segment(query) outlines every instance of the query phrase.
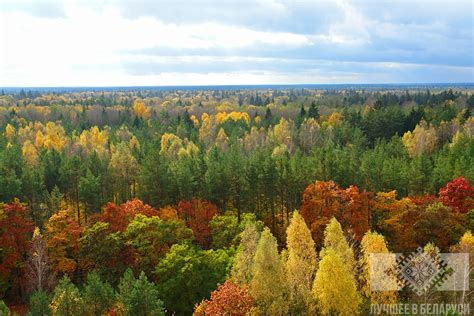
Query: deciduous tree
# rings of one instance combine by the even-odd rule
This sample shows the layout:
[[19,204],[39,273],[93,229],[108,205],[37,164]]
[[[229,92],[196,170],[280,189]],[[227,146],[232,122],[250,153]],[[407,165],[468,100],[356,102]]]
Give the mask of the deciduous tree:
[[53,270],[56,273],[67,273],[72,274],[78,267],[78,260],[80,248],[79,239],[82,229],[68,210],[62,210],[52,216],[45,225],[46,231],[47,243]]
[[447,183],[444,187],[440,189],[439,194],[439,198],[442,203],[447,206],[452,207],[456,211],[462,213],[467,213],[469,210],[474,209],[474,187],[462,176]]
[[180,201],[178,204],[178,212],[179,216],[185,220],[187,226],[191,228],[195,237],[199,244],[205,248],[209,247],[212,241],[211,229],[209,224],[212,219],[217,213],[217,207],[213,204],[201,199],[193,199],[190,201]]
[[26,207],[18,201],[8,204],[0,204],[0,291],[0,295],[3,297],[6,291],[10,289],[14,297],[18,296],[20,287],[24,276],[27,258],[30,247],[30,239],[34,229],[33,223],[28,219]]
[[338,253],[331,248],[327,248],[320,261],[313,288],[315,296],[319,303],[320,309],[323,315],[329,315],[334,314],[350,316],[359,314],[359,308],[361,301],[360,295],[357,291],[356,281],[351,270]]
[[241,239],[237,254],[234,261],[231,273],[232,280],[238,285],[244,286],[245,285],[249,285],[253,277],[253,264],[256,251],[258,243],[260,238],[260,234],[255,224],[254,223],[250,223],[246,225],[244,230],[241,234]]
[[27,274],[28,284],[31,290],[37,292],[46,291],[50,289],[53,284],[55,276],[52,269],[47,246],[47,242],[41,233],[38,227],[36,227],[33,234],[27,265]]
[[231,280],[227,280],[223,285],[218,285],[217,290],[212,292],[210,300],[205,300],[205,314],[210,316],[225,315],[243,316],[249,314],[252,308],[253,300],[249,292],[248,287],[241,287],[235,284]]
[[287,312],[287,285],[283,263],[279,255],[276,240],[273,236],[268,228],[265,228],[261,235],[256,251],[253,266],[253,277],[250,284],[250,293],[254,300],[257,313],[266,314],[283,314]]
[[[397,301],[397,293],[394,291],[373,290],[371,287],[372,283],[370,278],[379,278],[375,281],[386,285],[385,289],[397,287],[396,268],[396,259],[395,254],[390,254],[386,244],[385,239],[381,234],[369,231],[364,236],[361,242],[362,255],[359,261],[359,264],[362,270],[360,277],[363,283],[362,290],[365,296],[369,299],[372,304],[395,304]],[[376,256],[379,254],[389,255],[380,259],[370,256]]]
[[288,282],[290,297],[289,306],[292,314],[310,314],[314,312],[312,286],[317,265],[317,259],[315,245],[310,232],[301,216],[295,211],[287,229],[287,249],[288,257],[286,263],[286,273]]

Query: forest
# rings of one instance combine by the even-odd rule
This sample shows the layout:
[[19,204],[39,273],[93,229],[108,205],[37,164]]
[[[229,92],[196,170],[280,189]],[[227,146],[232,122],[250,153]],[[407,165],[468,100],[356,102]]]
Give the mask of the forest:
[[[421,247],[425,253],[470,253],[471,290],[474,286],[474,186],[474,89],[470,88],[348,88],[332,89],[288,87],[277,88],[189,89],[118,89],[38,90],[18,89],[2,90],[0,97],[0,315],[329,315],[368,315],[372,304],[388,304],[419,301],[436,303],[445,300],[463,304],[473,301],[473,292],[430,292],[421,297],[409,290],[378,292],[370,287],[369,258],[371,253],[409,253]],[[446,315],[462,315],[450,310]]]

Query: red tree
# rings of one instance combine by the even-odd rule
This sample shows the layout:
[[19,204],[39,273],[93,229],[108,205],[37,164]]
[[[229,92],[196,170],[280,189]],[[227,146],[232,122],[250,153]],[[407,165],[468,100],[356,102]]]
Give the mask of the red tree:
[[366,192],[360,192],[357,186],[352,185],[345,190],[343,194],[345,202],[344,205],[344,210],[341,216],[341,222],[344,227],[351,230],[354,234],[357,239],[361,240],[365,233],[370,229],[369,218],[369,209],[371,205],[370,193]]
[[178,204],[178,215],[185,220],[187,226],[192,230],[194,235],[196,239],[202,247],[207,248],[210,246],[212,239],[211,230],[209,223],[212,219],[217,213],[217,207],[213,204],[207,201],[199,199],[194,199],[190,201],[180,201]]
[[305,190],[303,194],[303,200],[301,210],[301,214],[311,231],[313,238],[318,246],[322,245],[324,228],[331,218],[334,217],[339,221],[346,230],[350,230],[354,233],[356,238],[361,239],[364,234],[369,228],[369,209],[371,205],[370,193],[366,192],[360,192],[356,186],[351,186],[345,190],[340,188],[334,181],[316,181],[314,184],[310,184]]
[[111,231],[124,231],[127,227],[130,222],[134,219],[136,215],[141,214],[150,217],[159,215],[158,211],[149,205],[144,203],[138,199],[134,199],[126,202],[119,206],[113,203],[109,203],[104,207],[102,211],[94,220],[109,223]]
[[439,200],[445,205],[451,207],[456,211],[462,213],[466,213],[470,210],[474,208],[474,187],[462,176],[447,183],[444,187],[440,189],[439,194]]
[[20,293],[18,291],[23,280],[24,270],[26,266],[26,262],[30,246],[30,241],[34,227],[33,222],[27,218],[27,214],[26,207],[17,201],[12,203],[0,205],[0,297],[3,297],[6,291],[11,288],[12,294],[16,296]]
[[241,316],[247,315],[252,308],[253,300],[247,287],[240,287],[227,279],[223,285],[218,285],[217,290],[211,293],[211,299],[205,301],[205,314],[211,316],[224,315]]
[[303,199],[301,209],[301,214],[309,228],[312,234],[312,236],[317,245],[321,245],[322,244],[324,228],[332,217],[340,217],[336,215],[341,212],[343,200],[342,199],[340,187],[333,181],[329,181],[325,182],[321,181],[317,181],[313,184],[310,184],[305,190],[303,194]]
[[437,197],[435,195],[425,194],[426,195],[413,196],[409,196],[409,199],[416,205],[421,207],[425,207],[437,201]]

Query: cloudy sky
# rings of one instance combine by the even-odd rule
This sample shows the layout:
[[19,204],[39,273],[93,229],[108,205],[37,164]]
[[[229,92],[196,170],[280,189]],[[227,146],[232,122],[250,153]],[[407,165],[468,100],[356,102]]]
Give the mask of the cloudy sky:
[[101,86],[172,85],[261,84],[330,83],[391,83],[474,82],[473,3],[469,0],[432,1],[346,0],[255,0],[91,0],[87,1],[19,0],[0,0],[0,86]]

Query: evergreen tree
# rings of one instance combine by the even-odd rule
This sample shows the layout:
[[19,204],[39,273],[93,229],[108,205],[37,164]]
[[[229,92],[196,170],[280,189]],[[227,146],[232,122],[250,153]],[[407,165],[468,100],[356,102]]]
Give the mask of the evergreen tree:
[[149,281],[142,271],[138,279],[135,278],[132,271],[128,269],[120,281],[119,288],[118,300],[125,310],[125,315],[130,316],[154,316],[165,315],[165,311],[163,306],[163,302],[159,299],[159,293],[155,284]]
[[308,117],[310,118],[319,119],[320,115],[319,114],[319,110],[315,102],[313,101],[310,106],[309,110],[308,111]]
[[86,173],[85,177],[81,177],[79,183],[80,199],[85,205],[86,214],[90,215],[96,212],[100,212],[100,193],[101,189],[100,185],[101,181],[99,176],[95,177],[89,169],[88,169]]
[[272,112],[269,106],[268,108],[267,106],[265,115],[264,120],[266,125],[268,125],[272,124],[273,120],[273,117]]
[[50,305],[50,309],[53,316],[74,315],[81,315],[84,309],[84,302],[79,290],[77,288],[71,281],[68,276],[64,276],[54,290],[54,293],[52,301]]
[[4,302],[3,300],[0,300],[0,315],[8,315],[6,316],[10,315],[10,311],[8,307]]
[[299,128],[304,121],[306,117],[306,111],[303,104],[302,103],[300,112],[295,122],[296,127]]
[[[28,315],[35,316],[49,316],[50,314],[49,303],[50,305],[50,298],[48,294],[44,291],[42,290],[38,290],[40,291],[35,292],[31,295],[29,300],[30,306],[30,311]],[[0,315],[3,315],[1,314],[1,310],[0,309]]]
[[104,314],[113,304],[115,300],[115,294],[113,289],[110,284],[101,280],[99,274],[94,271],[88,274],[86,284],[83,291],[83,298],[86,303],[85,308],[88,315],[92,315],[99,316]]

